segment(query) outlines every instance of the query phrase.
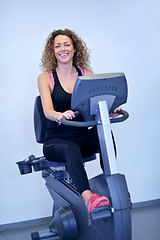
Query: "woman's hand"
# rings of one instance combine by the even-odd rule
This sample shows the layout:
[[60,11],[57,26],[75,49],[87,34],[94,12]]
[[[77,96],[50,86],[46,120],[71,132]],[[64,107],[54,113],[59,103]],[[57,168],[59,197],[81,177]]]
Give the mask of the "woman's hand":
[[73,111],[72,110],[68,110],[62,113],[60,112],[56,112],[55,115],[55,121],[57,122],[61,122],[61,121],[63,117],[63,115],[66,119],[71,120],[75,117],[75,115]]
[[72,120],[75,116],[74,112],[72,110],[68,110],[64,112],[63,111],[63,115],[66,119],[70,120],[68,119]]
[[121,114],[116,113],[116,112],[121,110],[122,108],[120,106],[118,107],[116,109],[115,108],[113,113],[110,113],[110,117],[114,118],[120,115]]

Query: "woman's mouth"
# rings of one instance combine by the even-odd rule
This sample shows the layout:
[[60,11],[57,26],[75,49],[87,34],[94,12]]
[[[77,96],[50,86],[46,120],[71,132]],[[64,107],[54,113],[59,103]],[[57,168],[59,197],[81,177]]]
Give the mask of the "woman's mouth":
[[64,56],[67,56],[69,54],[67,53],[62,53],[58,55],[62,57]]

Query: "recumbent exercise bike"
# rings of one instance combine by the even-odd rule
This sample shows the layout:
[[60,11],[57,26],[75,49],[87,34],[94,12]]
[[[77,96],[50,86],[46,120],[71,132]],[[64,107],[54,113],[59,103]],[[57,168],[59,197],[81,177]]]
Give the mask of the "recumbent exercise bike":
[[[81,122],[67,120],[63,116],[62,123],[70,126],[87,127],[97,126],[104,169],[104,173],[90,179],[89,182],[92,192],[101,195],[108,196],[110,203],[110,207],[102,207],[96,210],[88,217],[88,211],[83,200],[74,185],[66,169],[66,163],[49,161],[44,157],[36,158],[32,155],[23,161],[17,162],[21,174],[27,174],[32,172],[32,168],[35,171],[42,171],[42,177],[45,179],[46,185],[54,201],[53,210],[53,219],[49,225],[49,229],[43,232],[35,232],[31,234],[32,240],[45,239],[57,236],[61,239],[94,240],[131,240],[131,208],[132,206],[125,178],[122,174],[118,173],[112,136],[111,132],[110,123],[122,122],[128,118],[128,113],[122,109],[119,113],[122,114],[116,118],[110,118],[109,115],[115,108],[127,102],[127,83],[124,73],[115,73],[113,74],[98,74],[78,77],[74,87],[71,102],[71,106],[72,110],[77,111],[82,115],[85,121]],[[48,121],[44,115],[40,98],[38,95],[35,102],[34,113],[34,123],[36,139],[38,143],[43,143],[44,136]],[[85,159],[83,163],[95,159],[95,155]]]

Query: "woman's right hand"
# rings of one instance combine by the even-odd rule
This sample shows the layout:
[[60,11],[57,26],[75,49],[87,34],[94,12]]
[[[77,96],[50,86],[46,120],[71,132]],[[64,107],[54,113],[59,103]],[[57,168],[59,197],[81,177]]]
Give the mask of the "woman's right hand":
[[71,120],[75,117],[75,115],[73,111],[72,110],[68,110],[62,113],[60,112],[56,112],[55,115],[55,121],[57,122],[61,122],[61,121],[63,117],[63,115],[66,119]]

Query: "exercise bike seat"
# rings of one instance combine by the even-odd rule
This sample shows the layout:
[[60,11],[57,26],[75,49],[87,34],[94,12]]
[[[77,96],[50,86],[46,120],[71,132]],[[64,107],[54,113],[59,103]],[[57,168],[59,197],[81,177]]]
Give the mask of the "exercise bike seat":
[[40,96],[37,96],[35,100],[34,109],[34,126],[36,141],[39,143],[44,143],[44,140],[45,132],[47,128],[48,119],[46,118],[44,114],[42,105]]
[[[45,116],[44,114],[42,105],[40,96],[37,96],[35,100],[34,109],[34,126],[36,141],[39,143],[44,143],[44,140],[45,132],[47,128],[48,120]],[[55,167],[66,166],[66,163],[64,162],[59,162],[55,161],[55,162],[47,160],[43,162],[46,167],[48,163],[48,167],[52,167],[51,166]],[[94,154],[90,156],[83,159],[83,161],[84,163],[96,159],[96,154]]]
[[[55,172],[59,172],[58,179],[62,179],[68,175],[66,162],[61,162],[54,160],[56,161],[49,161],[51,160],[45,158],[44,156],[36,158],[34,155],[31,155],[22,161],[18,161],[17,164],[18,164],[21,175],[27,174],[32,172],[32,167],[34,171],[41,171],[50,168],[54,168]],[[44,142],[45,132],[47,128],[48,120],[45,116],[44,114],[40,96],[37,96],[35,100],[34,107],[34,125],[35,137],[37,142],[43,144]],[[97,159],[96,158],[96,154],[94,154],[88,157],[84,158],[83,159],[83,163]]]

